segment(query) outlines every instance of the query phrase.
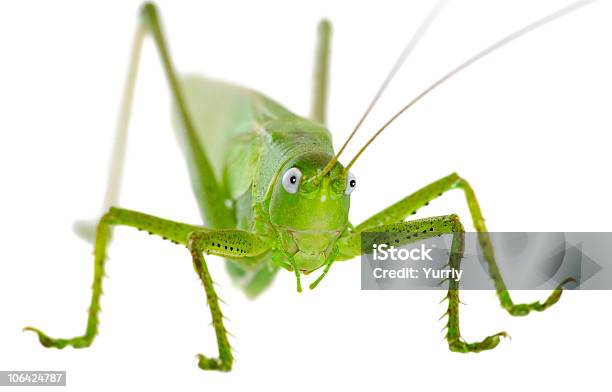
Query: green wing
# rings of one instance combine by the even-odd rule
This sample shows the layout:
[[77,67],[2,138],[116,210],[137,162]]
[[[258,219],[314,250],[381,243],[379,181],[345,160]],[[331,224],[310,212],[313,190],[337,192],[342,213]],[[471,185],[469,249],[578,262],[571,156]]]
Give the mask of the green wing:
[[[181,83],[187,106],[195,126],[199,141],[207,155],[213,168],[215,175],[227,192],[229,197],[235,199],[247,191],[253,180],[260,157],[269,136],[264,130],[264,124],[274,119],[295,116],[272,100],[252,90],[231,84],[197,76],[187,76],[182,78]],[[190,146],[184,140],[175,109],[174,114],[174,122],[179,142],[185,150]]]
[[[196,130],[199,142],[204,149],[213,168],[216,178],[231,195],[235,195],[239,187],[243,191],[247,189],[253,174],[253,166],[249,166],[249,161],[257,160],[257,153],[255,143],[244,143],[249,132],[256,123],[255,112],[253,105],[253,93],[246,89],[220,82],[194,76],[187,76],[182,79],[182,87],[185,100]],[[242,138],[240,156],[249,156],[248,160],[242,159],[238,162],[231,162],[232,171],[243,174],[242,180],[236,180],[231,176],[225,176],[224,168],[226,160],[230,158],[229,151],[235,138]],[[178,123],[178,115],[174,109],[174,123],[177,130],[177,136],[183,149],[189,149],[189,145],[185,141],[184,136]],[[235,158],[239,153],[235,152],[230,155]]]

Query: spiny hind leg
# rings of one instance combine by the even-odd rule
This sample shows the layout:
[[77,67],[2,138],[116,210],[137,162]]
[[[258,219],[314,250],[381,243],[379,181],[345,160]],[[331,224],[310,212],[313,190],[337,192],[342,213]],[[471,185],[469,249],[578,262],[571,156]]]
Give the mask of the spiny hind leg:
[[475,193],[467,181],[454,173],[450,175],[432,183],[369,218],[354,228],[356,232],[366,231],[377,225],[399,221],[415,213],[419,209],[429,204],[429,202],[441,196],[444,192],[454,189],[460,189],[464,192],[474,226],[478,233],[479,242],[498,296],[502,307],[514,316],[523,316],[528,314],[532,311],[543,311],[556,303],[560,299],[564,285],[574,280],[570,277],[559,284],[544,302],[537,301],[532,303],[515,304],[512,300],[496,262],[493,248]]
[[[197,189],[196,198],[201,212],[209,226],[229,228],[235,227],[234,215],[232,209],[225,204],[226,192],[220,184],[213,171],[210,161],[197,136],[196,129],[192,116],[187,107],[183,90],[179,82],[161,25],[159,14],[155,5],[151,3],[146,3],[141,6],[139,24],[134,38],[128,73],[123,93],[119,116],[117,123],[107,187],[102,211],[106,212],[110,207],[118,204],[122,175],[126,153],[126,145],[130,115],[139,65],[141,51],[144,40],[147,36],[152,38],[161,61],[162,68],[167,80],[171,97],[177,109],[178,118],[190,147],[188,157],[194,168],[195,177],[192,181]],[[82,237],[93,242],[97,220],[75,222],[74,230]]]

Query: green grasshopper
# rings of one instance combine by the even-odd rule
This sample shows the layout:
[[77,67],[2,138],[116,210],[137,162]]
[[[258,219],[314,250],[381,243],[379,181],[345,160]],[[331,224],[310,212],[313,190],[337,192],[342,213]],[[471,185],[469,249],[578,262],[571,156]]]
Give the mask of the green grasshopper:
[[[218,357],[197,355],[200,369],[230,371],[234,360],[217,294],[204,255],[224,256],[230,276],[248,297],[255,297],[269,286],[280,268],[294,273],[298,292],[302,292],[301,277],[321,269],[320,275],[308,286],[313,290],[328,273],[334,262],[352,259],[361,254],[361,236],[363,232],[409,233],[409,243],[444,234],[453,236],[448,264],[458,269],[462,257],[464,229],[459,217],[453,214],[410,221],[406,219],[433,200],[454,189],[463,191],[495,289],[502,307],[513,316],[524,316],[533,311],[543,311],[558,302],[567,278],[542,302],[515,304],[511,298],[495,260],[494,252],[475,193],[467,181],[453,173],[426,186],[356,225],[349,223],[350,196],[356,187],[356,178],[349,170],[368,146],[399,116],[431,91],[457,73],[493,51],[521,36],[591,2],[579,1],[517,31],[478,53],[445,75],[405,106],[376,132],[347,165],[343,166],[338,159],[406,57],[440,10],[441,6],[435,7],[406,48],[353,131],[338,152],[334,153],[330,131],[325,127],[331,27],[324,19],[319,25],[312,112],[309,118],[297,116],[276,102],[253,90],[199,77],[179,78],[174,69],[155,5],[147,3],[141,7],[139,28],[136,33],[118,127],[105,207],[116,205],[129,117],[142,43],[146,36],[151,36],[157,48],[175,106],[176,130],[185,155],[195,196],[206,227],[177,222],[112,206],[90,230],[90,238],[95,238],[93,290],[85,334],[68,339],[54,339],[34,327],[24,328],[36,333],[42,345],[61,349],[67,346],[82,348],[90,346],[98,332],[98,317],[107,250],[113,226],[121,225],[143,230],[186,247],[190,253],[195,271],[203,284],[218,344]],[[451,351],[464,353],[488,350],[497,346],[506,333],[501,331],[476,342],[466,342],[460,334],[458,282],[450,280],[446,298],[448,302],[446,339]],[[81,232],[86,234],[88,226],[81,226]]]

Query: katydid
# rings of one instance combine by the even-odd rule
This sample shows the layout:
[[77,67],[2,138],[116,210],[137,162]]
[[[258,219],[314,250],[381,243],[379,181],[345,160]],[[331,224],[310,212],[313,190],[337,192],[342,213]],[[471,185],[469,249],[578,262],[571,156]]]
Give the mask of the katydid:
[[[93,290],[85,334],[67,339],[55,339],[32,327],[24,328],[36,333],[43,346],[61,348],[68,346],[82,348],[90,346],[98,332],[98,316],[107,251],[113,226],[121,225],[143,230],[186,247],[190,253],[195,271],[203,284],[218,344],[218,357],[197,355],[200,369],[230,371],[234,360],[215,287],[204,255],[223,256],[230,275],[247,296],[255,297],[270,285],[279,268],[295,275],[297,291],[302,292],[301,276],[320,270],[320,275],[308,286],[313,290],[329,272],[334,262],[352,259],[361,254],[361,234],[365,232],[410,232],[413,243],[443,233],[453,236],[449,264],[458,267],[462,258],[464,229],[457,214],[413,220],[407,218],[447,191],[458,189],[463,192],[501,305],[512,316],[522,316],[549,308],[560,299],[566,279],[542,302],[514,304],[495,261],[494,252],[474,190],[465,179],[453,173],[426,186],[356,225],[349,223],[350,198],[357,185],[357,179],[349,170],[364,151],[394,120],[431,91],[459,72],[493,51],[529,32],[592,2],[582,0],[555,12],[509,35],[470,58],[432,84],[381,127],[345,167],[338,159],[407,56],[441,10],[443,3],[438,3],[414,35],[343,146],[334,154],[330,131],[325,127],[331,27],[324,19],[319,25],[312,111],[308,118],[296,115],[266,96],[249,89],[200,77],[181,77],[176,74],[155,5],[146,2],[140,10],[140,22],[134,39],[129,70],[117,130],[114,153],[103,215],[89,232],[95,238]],[[174,103],[177,134],[187,162],[193,189],[205,226],[181,223],[117,207],[119,189],[129,117],[142,43],[147,35],[152,38],[157,48]],[[492,349],[498,345],[505,332],[498,332],[476,342],[466,342],[460,335],[458,282],[450,280],[446,298],[448,302],[446,339],[451,351],[465,353]],[[81,233],[88,233],[87,226],[81,226]]]

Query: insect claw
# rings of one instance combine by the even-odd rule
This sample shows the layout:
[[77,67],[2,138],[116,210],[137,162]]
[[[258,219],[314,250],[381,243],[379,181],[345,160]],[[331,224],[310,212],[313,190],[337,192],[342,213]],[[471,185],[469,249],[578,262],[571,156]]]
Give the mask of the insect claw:
[[512,340],[512,338],[507,332],[503,331],[497,334],[497,336],[500,336],[506,338],[510,340]]

